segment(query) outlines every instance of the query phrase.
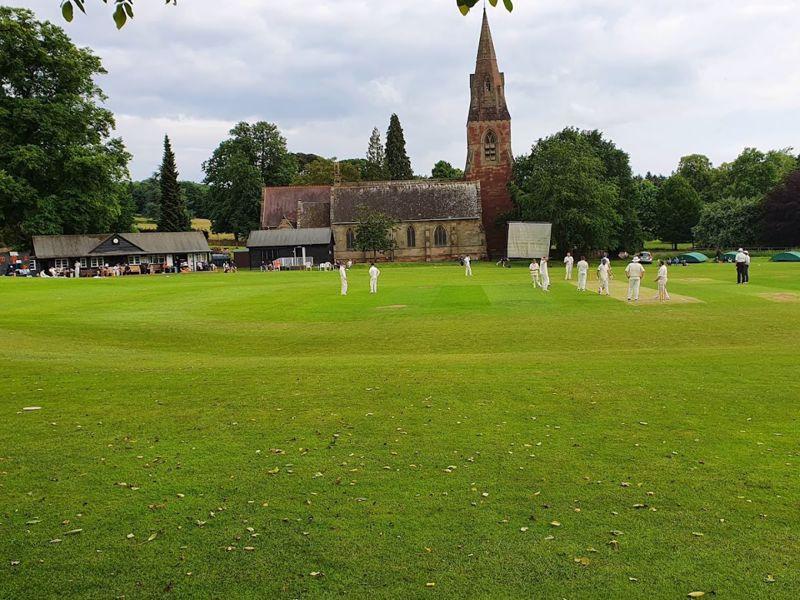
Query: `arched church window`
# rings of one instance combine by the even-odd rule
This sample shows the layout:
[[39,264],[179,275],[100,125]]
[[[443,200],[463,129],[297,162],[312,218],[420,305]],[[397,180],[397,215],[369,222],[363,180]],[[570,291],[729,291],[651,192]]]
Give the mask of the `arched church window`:
[[434,235],[434,245],[438,247],[442,247],[447,245],[447,233],[444,227],[440,225],[438,225],[435,230]]
[[485,136],[484,145],[484,149],[485,159],[488,161],[495,161],[497,158],[497,137],[493,131],[489,131]]
[[413,226],[409,226],[407,229],[407,247],[412,248],[416,246],[416,237],[415,230]]
[[487,76],[485,79],[484,83],[485,89],[488,93],[492,91],[492,83],[491,78]]
[[348,229],[346,233],[346,250],[355,250],[355,235],[353,229]]

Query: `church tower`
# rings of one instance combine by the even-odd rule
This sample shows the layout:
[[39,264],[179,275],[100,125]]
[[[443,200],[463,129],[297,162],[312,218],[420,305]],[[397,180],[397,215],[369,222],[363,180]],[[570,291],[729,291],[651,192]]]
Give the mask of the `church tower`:
[[513,206],[508,188],[512,173],[513,158],[511,146],[511,118],[507,107],[504,90],[504,74],[499,71],[487,15],[484,8],[475,72],[470,76],[471,98],[467,124],[467,135],[468,151],[465,172],[466,179],[480,181],[482,212],[488,252],[490,256],[504,256],[506,252],[507,227],[495,224],[498,217],[512,210]]

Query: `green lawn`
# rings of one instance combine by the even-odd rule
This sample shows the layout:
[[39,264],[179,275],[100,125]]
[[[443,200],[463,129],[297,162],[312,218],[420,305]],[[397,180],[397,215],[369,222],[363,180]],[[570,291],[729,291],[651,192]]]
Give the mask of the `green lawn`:
[[99,280],[0,279],[0,355],[4,368],[0,397],[0,596],[7,598],[285,597],[290,598],[683,598],[695,590],[720,598],[797,598],[800,593],[800,266],[755,260],[750,286],[736,286],[730,264],[672,268],[670,290],[700,302],[636,305],[577,291],[554,266],[551,293],[531,289],[526,269],[476,264],[470,281],[457,266],[384,267],[379,295],[370,296],[364,267],[351,270],[351,296],[340,298],[336,273],[250,273],[139,277]]

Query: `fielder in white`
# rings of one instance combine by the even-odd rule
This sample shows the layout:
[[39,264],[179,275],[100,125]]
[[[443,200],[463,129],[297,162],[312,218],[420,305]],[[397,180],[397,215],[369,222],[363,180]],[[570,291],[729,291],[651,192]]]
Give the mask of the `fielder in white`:
[[660,302],[671,300],[667,290],[668,272],[667,266],[665,260],[659,260],[659,267],[656,280],[658,287],[658,292],[657,297]]
[[344,263],[339,263],[339,270],[341,285],[341,295],[346,296],[348,289],[348,284],[346,267]]
[[572,280],[572,273],[573,269],[574,259],[569,251],[565,256],[564,261],[565,267],[565,280]]
[[540,268],[538,263],[533,259],[529,266],[530,275],[531,275],[532,284],[536,287],[541,287],[540,274]]
[[548,266],[548,261],[547,257],[542,257],[540,261],[541,286],[544,291],[549,291],[550,283],[549,273]]
[[369,270],[370,282],[370,293],[377,293],[378,279],[380,275],[380,271],[373,261]]
[[585,256],[581,256],[581,260],[577,262],[578,278],[578,291],[586,291],[587,278],[588,278],[589,263],[586,261]]
[[601,260],[597,270],[597,274],[599,283],[598,294],[602,295],[605,291],[605,295],[610,295],[610,284],[611,270],[610,261],[605,256]]
[[626,267],[625,272],[626,276],[628,279],[628,287],[627,300],[632,301],[630,300],[639,301],[639,296],[641,280],[644,275],[645,271],[644,267],[641,265],[639,257],[635,256],[632,262]]
[[74,264],[74,268],[73,277],[76,278],[80,278],[80,272],[81,266],[80,261],[76,261]]
[[471,261],[470,257],[468,255],[464,257],[463,262],[465,269],[465,275],[469,277],[472,277]]

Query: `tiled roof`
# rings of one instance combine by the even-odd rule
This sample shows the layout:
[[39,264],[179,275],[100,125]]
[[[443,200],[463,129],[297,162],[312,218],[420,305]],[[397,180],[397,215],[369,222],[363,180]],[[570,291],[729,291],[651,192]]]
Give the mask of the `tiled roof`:
[[[81,257],[115,255],[114,251],[105,250],[101,252],[92,252],[99,246],[114,236],[118,237],[141,249],[143,254],[196,253],[211,252],[203,232],[192,231],[190,232],[161,232],[73,235],[33,236],[33,243],[35,256],[40,259],[55,258],[77,258]],[[126,250],[121,254],[128,254],[131,250]]]
[[472,181],[423,181],[397,181],[356,184],[345,184],[334,187],[332,191],[331,222],[336,224],[357,222],[359,211],[363,208],[384,214],[398,221],[453,220],[481,218],[479,183]]

